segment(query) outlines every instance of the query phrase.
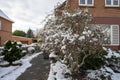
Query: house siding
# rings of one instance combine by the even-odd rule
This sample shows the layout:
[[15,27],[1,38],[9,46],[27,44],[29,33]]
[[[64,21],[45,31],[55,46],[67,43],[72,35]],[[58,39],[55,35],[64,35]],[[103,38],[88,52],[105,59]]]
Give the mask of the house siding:
[[0,46],[2,46],[3,45],[5,41],[10,40],[11,40],[12,36],[12,22],[9,21],[5,19],[0,17],[1,24],[0,37]]

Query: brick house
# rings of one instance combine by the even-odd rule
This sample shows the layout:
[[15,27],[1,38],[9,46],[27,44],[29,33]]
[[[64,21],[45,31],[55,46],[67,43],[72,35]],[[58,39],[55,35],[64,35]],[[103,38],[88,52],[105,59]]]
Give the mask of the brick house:
[[12,25],[13,21],[6,15],[1,11],[3,10],[0,10],[0,46],[3,45],[6,40],[11,40],[12,36]]
[[10,40],[24,43],[25,44],[31,44],[32,43],[32,39],[30,38],[23,37],[17,36],[12,36],[12,23],[14,23],[7,15],[6,16],[2,10],[0,10],[0,46],[3,46],[4,42],[8,40]]
[[[63,9],[65,5],[67,5],[69,10],[69,11],[74,12],[74,10],[79,8],[82,9],[88,8],[88,9],[90,13],[91,14],[93,15],[93,19],[92,23],[94,23],[96,25],[102,25],[102,26],[104,29],[103,45],[106,47],[108,47],[114,49],[120,49],[120,0],[67,0],[57,8],[62,9]],[[57,14],[57,15],[61,13],[59,12],[55,14]],[[107,40],[107,41],[104,40],[108,39]]]

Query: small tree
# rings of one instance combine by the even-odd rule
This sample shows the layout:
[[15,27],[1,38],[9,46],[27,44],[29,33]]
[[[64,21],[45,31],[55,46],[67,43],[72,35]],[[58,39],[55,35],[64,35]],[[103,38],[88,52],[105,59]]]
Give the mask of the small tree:
[[[63,10],[59,12],[62,12],[61,16],[56,16],[52,15],[52,17],[48,19],[48,20],[45,26],[43,31],[39,34],[42,35],[42,38],[44,42],[42,46],[40,47],[44,50],[49,52],[54,52],[59,55],[59,58],[63,60],[63,64],[64,62],[70,68],[72,73],[75,74],[79,71],[79,67],[81,67],[85,64],[85,60],[91,55],[93,54],[100,53],[102,51],[103,51],[101,43],[102,32],[100,28],[100,26],[90,25],[89,23],[91,19],[91,16],[89,14],[87,9],[83,10],[78,9],[73,13],[71,13],[66,9]],[[83,55],[82,56],[82,57],[79,56]]]
[[26,37],[26,33],[23,31],[19,30],[15,30],[13,33],[13,35],[18,36]]
[[18,60],[22,57],[23,57],[21,46],[22,45],[18,45],[16,42],[12,42],[9,40],[5,43],[4,48],[1,54],[5,57],[3,57],[4,60],[9,62],[9,65],[12,65],[14,61]]
[[28,38],[34,38],[34,36],[33,32],[29,27],[29,31],[28,29],[26,36],[27,35]]

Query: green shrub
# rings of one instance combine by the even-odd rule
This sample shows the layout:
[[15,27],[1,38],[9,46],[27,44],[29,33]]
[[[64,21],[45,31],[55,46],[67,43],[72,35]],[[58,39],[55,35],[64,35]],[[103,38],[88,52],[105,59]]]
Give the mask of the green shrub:
[[12,65],[14,61],[21,59],[23,56],[22,52],[21,45],[19,45],[15,42],[13,42],[9,40],[5,43],[4,48],[2,54],[4,56],[3,59],[4,60],[8,62],[9,62],[10,65]]
[[[85,62],[81,68],[85,70],[91,69],[94,70],[101,68],[102,66],[106,64],[106,58],[104,56],[108,53],[106,51],[102,50],[103,51],[98,51],[94,54],[89,55],[85,60]],[[82,59],[85,55],[82,53],[80,53],[79,59],[79,63],[81,63]]]

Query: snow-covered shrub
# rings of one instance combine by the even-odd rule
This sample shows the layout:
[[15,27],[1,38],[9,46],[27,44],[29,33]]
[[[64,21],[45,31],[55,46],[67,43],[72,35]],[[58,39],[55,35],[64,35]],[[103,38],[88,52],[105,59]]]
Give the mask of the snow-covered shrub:
[[[49,53],[53,52],[53,51],[58,54],[59,58],[61,58],[64,64],[65,64],[70,68],[72,73],[77,73],[79,68],[80,67],[81,67],[85,64],[85,60],[91,55],[93,55],[97,53],[99,54],[101,50],[103,50],[101,46],[101,38],[102,34],[100,28],[100,26],[94,26],[97,28],[91,28],[91,25],[88,24],[89,20],[90,22],[91,16],[89,14],[87,9],[83,10],[78,9],[78,10],[75,11],[77,12],[71,13],[69,11],[65,10],[62,11],[62,15],[60,16],[56,16],[52,15],[47,22],[43,30],[43,31],[40,32],[41,37],[42,35],[43,42],[41,48],[42,49],[45,51],[47,51]],[[81,57],[81,62],[79,62],[79,55],[81,55],[84,54],[82,58]]]
[[71,76],[71,72],[66,65],[61,62],[58,58],[58,54],[57,56],[53,51],[49,56],[49,57],[51,61],[50,71],[49,75],[48,80],[72,80]]
[[112,80],[111,77],[112,73],[113,75],[114,73],[110,68],[106,67],[104,68],[102,68],[98,70],[90,70],[86,72],[88,73],[86,78],[88,79],[86,80]]
[[35,52],[40,52],[41,51],[39,45],[37,43],[35,47]]
[[99,69],[95,70],[88,70],[87,72],[87,76],[85,77],[89,80],[119,80],[119,77],[118,77],[120,74],[119,75],[120,71],[120,53],[118,53],[114,51],[113,51],[110,49],[104,48],[104,49],[107,53],[108,54],[104,55],[104,59],[105,57],[104,62],[106,62],[106,64]]
[[33,43],[29,46],[31,46],[35,48],[35,52],[40,52],[40,48],[38,44],[39,43]]
[[18,45],[22,45],[22,43],[21,42],[17,42]]
[[28,52],[30,53],[34,53],[35,52],[35,48],[31,46],[29,47],[28,48]]
[[50,71],[49,75],[48,80],[72,80],[71,77],[71,72],[70,71],[65,64],[64,64],[59,61],[55,62],[57,63],[52,63],[50,67],[51,67],[50,70]]
[[4,60],[9,62],[10,65],[12,65],[14,61],[21,59],[23,56],[22,52],[21,45],[18,45],[17,42],[13,42],[9,40],[5,43],[4,48],[2,52],[3,57],[4,56],[3,58]]
[[[58,54],[59,58],[61,58],[62,59],[64,64],[65,64],[70,68],[72,73],[77,73],[79,68],[80,67],[81,67],[85,64],[85,60],[92,54],[100,53],[99,51],[103,50],[101,46],[101,38],[102,34],[100,28],[100,26],[94,26],[97,28],[91,28],[91,25],[87,23],[90,21],[91,17],[89,14],[87,9],[83,10],[77,9],[74,13],[70,13],[66,8],[65,10],[62,10],[62,12],[61,16],[56,16],[52,15],[51,18],[49,18],[44,28],[40,33],[43,42],[41,48],[43,50],[48,52],[49,53],[53,52],[53,51]],[[81,62],[79,62],[79,55],[81,55],[84,54],[83,58],[81,58]]]
[[104,57],[106,57],[107,65],[105,65],[109,67],[115,72],[120,73],[120,53],[115,52],[110,49],[106,49],[106,51],[109,53]]
[[0,47],[0,53],[1,53],[4,47]]
[[58,55],[53,52],[49,55],[49,59],[51,60],[51,63],[56,63],[58,60]]
[[26,50],[22,50],[22,53],[24,57],[27,53],[27,51]]

